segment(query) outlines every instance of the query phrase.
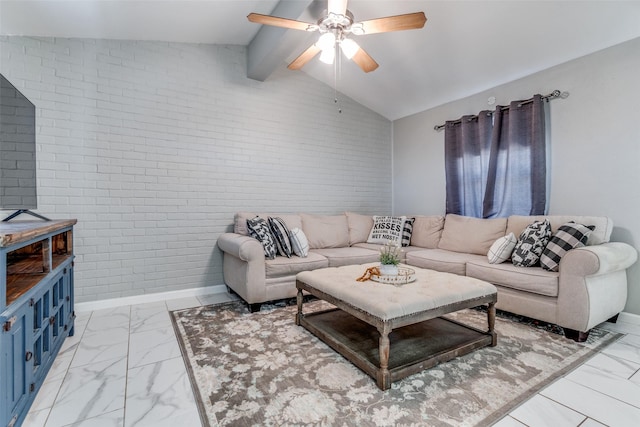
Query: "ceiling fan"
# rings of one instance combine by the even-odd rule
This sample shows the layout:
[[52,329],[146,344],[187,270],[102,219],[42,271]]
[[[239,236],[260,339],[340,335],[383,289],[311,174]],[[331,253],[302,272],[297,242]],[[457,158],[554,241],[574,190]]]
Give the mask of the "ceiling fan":
[[320,60],[325,63],[330,64],[334,63],[337,45],[346,57],[352,60],[365,72],[371,72],[379,66],[374,59],[351,38],[347,38],[348,35],[363,35],[421,28],[425,25],[427,19],[424,12],[420,12],[379,18],[355,23],[353,15],[347,8],[347,0],[328,0],[327,14],[318,20],[316,24],[268,15],[250,13],[247,17],[250,22],[286,28],[312,32],[317,30],[321,35],[317,42],[313,44],[288,65],[289,69],[298,70],[320,53]]

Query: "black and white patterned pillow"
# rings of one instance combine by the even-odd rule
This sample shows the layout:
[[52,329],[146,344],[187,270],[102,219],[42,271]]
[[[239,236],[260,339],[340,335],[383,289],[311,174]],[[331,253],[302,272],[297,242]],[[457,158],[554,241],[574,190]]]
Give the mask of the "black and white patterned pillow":
[[281,255],[290,258],[292,253],[292,249],[290,240],[289,235],[290,234],[285,222],[279,217],[269,217],[268,222],[272,233],[275,239],[275,242],[277,246],[278,252]]
[[274,259],[277,253],[277,249],[272,235],[269,226],[266,221],[258,216],[252,219],[247,219],[247,227],[250,235],[258,240],[263,246],[265,257],[268,259]]
[[561,259],[569,250],[585,246],[589,236],[595,228],[593,225],[587,226],[573,222],[569,222],[559,227],[557,231],[553,236],[545,248],[540,258],[541,267],[547,270],[557,272],[559,269],[559,264]]
[[551,227],[549,221],[545,219],[544,221],[536,221],[526,227],[520,235],[511,256],[512,262],[515,266],[532,267],[538,264],[541,255],[551,236]]
[[401,242],[402,247],[406,247],[410,245],[411,238],[413,227],[414,221],[415,223],[415,218],[407,218],[405,222],[404,223],[402,233],[402,244]]

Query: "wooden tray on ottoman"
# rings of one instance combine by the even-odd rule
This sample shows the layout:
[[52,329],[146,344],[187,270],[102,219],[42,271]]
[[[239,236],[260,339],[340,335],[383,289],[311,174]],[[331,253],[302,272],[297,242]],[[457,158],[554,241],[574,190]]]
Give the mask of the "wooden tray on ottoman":
[[[479,348],[496,345],[497,339],[494,329],[495,315],[496,290],[493,285],[475,279],[423,269],[416,269],[417,281],[400,287],[372,282],[359,282],[355,280],[368,265],[321,269],[299,274],[297,279],[298,297],[298,311],[295,323],[303,326],[366,373],[375,379],[379,388],[386,391],[393,382]],[[439,316],[473,306],[488,304],[488,329],[483,331]],[[338,307],[321,312],[303,313],[303,290]]]

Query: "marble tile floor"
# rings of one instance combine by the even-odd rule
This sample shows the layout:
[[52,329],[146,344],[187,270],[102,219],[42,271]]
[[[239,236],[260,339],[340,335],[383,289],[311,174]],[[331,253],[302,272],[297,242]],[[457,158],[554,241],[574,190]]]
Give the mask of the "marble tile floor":
[[[77,313],[75,335],[66,340],[33,404],[23,426],[28,427],[128,427],[201,426],[200,421],[184,364],[167,311],[234,300],[235,296],[224,293]],[[602,327],[627,334],[572,372],[557,380],[496,423],[497,427],[550,426],[557,427],[640,426],[640,326],[619,322],[615,324],[605,323]]]

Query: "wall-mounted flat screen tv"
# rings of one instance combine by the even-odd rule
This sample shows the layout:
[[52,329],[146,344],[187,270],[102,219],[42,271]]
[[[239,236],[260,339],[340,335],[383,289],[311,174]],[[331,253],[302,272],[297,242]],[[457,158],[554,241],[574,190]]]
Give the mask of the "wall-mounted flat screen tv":
[[35,105],[31,102],[4,77],[0,73],[0,210],[28,210],[37,208],[36,169],[36,138]]

